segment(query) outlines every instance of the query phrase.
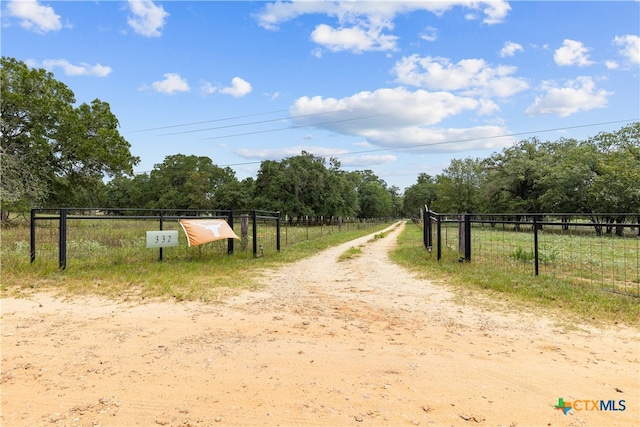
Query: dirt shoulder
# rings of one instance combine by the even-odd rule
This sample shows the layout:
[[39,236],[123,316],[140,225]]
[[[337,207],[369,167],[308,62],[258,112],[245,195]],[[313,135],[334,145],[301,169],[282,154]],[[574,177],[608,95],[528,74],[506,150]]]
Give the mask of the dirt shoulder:
[[[2,363],[0,420],[3,426],[75,426],[348,425],[373,425],[636,426],[640,417],[640,336],[634,328],[599,329],[583,325],[572,325],[531,312],[525,313],[471,301],[460,304],[445,287],[418,278],[389,261],[388,252],[394,245],[402,223],[381,239],[361,238],[265,275],[262,291],[240,293],[221,304],[158,302],[142,304],[121,303],[95,298],[78,298],[67,302],[39,293],[28,300],[8,298],[1,300]],[[618,409],[622,399],[626,410],[595,410],[585,401],[612,400]],[[335,259],[351,246],[361,246],[362,254],[342,263]],[[559,398],[578,404],[566,415],[554,408]]]

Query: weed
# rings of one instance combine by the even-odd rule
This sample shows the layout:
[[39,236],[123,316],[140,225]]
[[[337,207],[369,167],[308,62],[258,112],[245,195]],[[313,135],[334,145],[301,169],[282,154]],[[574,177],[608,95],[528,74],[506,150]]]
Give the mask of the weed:
[[351,247],[340,255],[336,260],[340,262],[345,261],[351,259],[361,254],[362,254],[362,248],[358,247],[351,246]]

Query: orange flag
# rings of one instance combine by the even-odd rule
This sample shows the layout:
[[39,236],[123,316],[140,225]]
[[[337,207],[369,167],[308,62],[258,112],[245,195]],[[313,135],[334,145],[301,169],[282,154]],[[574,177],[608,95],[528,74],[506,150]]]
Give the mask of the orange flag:
[[187,237],[189,247],[195,246],[214,241],[231,238],[240,239],[224,219],[185,219],[179,221]]

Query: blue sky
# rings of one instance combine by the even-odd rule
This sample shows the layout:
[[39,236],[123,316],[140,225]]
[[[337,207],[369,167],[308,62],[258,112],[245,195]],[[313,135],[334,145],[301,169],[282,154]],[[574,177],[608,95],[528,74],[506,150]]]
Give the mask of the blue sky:
[[419,173],[438,174],[455,158],[483,158],[521,139],[537,136],[543,140],[556,140],[562,137],[582,139],[599,132],[615,130],[640,118],[640,1],[526,2],[449,0],[445,1],[305,1],[283,2],[215,1],[52,1],[20,0],[2,2],[2,54],[51,71],[74,91],[78,104],[98,98],[109,103],[134,154],[142,159],[135,172],[148,172],[170,154],[209,156],[218,166],[231,166],[239,179],[255,175],[262,160],[278,160],[306,151],[317,155],[338,157],[344,170],[369,170],[401,190],[415,183]]

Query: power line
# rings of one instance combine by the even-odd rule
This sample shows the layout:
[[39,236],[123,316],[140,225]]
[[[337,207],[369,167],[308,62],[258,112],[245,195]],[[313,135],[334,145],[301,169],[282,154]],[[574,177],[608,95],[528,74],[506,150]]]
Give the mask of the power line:
[[[229,128],[276,122],[281,121],[315,116],[319,115],[335,113],[345,111],[354,111],[351,109],[344,109],[342,110],[338,110],[326,112],[314,113],[273,119],[248,122],[230,125],[219,126],[207,128],[161,134],[156,136],[163,136],[183,134],[199,132]],[[285,128],[281,128],[276,130],[267,130],[263,132],[270,132],[290,129],[295,127],[289,127]],[[297,126],[300,127],[315,126],[319,124],[323,124],[325,123],[318,123],[318,124],[314,124],[302,126]],[[230,135],[233,136],[247,135],[244,133],[236,135]],[[216,139],[217,137],[212,138],[205,138],[208,139]],[[257,131],[258,133],[263,131]],[[222,138],[227,136],[223,136]]]
[[[640,120],[640,118],[629,119],[579,125],[573,126],[548,129],[522,132],[484,137],[463,139],[410,145],[388,148],[373,149],[369,150],[354,151],[345,153],[319,156],[324,158],[333,157],[340,157],[377,152],[385,151],[402,150],[421,147],[451,144],[475,141],[519,136],[537,133],[547,133],[562,130],[566,130],[597,126],[627,122],[631,122]],[[222,167],[241,166],[261,163],[264,159],[259,161],[255,161],[238,163],[223,165],[219,165]]]
[[[300,109],[284,109],[282,110],[277,110],[243,115],[233,116],[194,122],[183,123],[172,125],[149,128],[141,129],[130,131],[132,133],[139,133],[152,131],[199,125],[209,123],[221,122],[246,118],[295,111]],[[262,121],[248,122],[231,125],[193,130],[170,133],[161,134],[157,136],[175,135],[179,134],[196,132],[249,125],[259,124],[284,120],[307,117],[318,115],[336,113],[347,111],[354,111],[354,108],[346,108],[337,110],[293,116],[284,117]]]
[[136,133],[167,129],[180,127],[184,127],[197,125],[201,124],[233,120],[264,115],[273,114],[290,111],[285,109],[286,110],[274,110],[276,111],[258,113],[236,116],[214,119],[202,121],[186,123],[165,126],[150,128],[135,130],[129,132]]
[[[486,137],[470,138],[437,142],[430,143],[416,144],[394,147],[355,151],[338,154],[322,155],[317,157],[327,158],[332,157],[340,157],[385,151],[402,150],[424,147],[459,143],[519,136],[540,133],[545,133],[563,130],[575,129],[621,123],[626,122],[633,122],[640,121],[640,118],[627,119],[579,125],[521,132]],[[369,118],[383,115],[373,115],[327,122],[310,125],[302,125],[285,128],[259,131],[230,135],[207,138],[204,140],[219,139],[230,137],[281,131],[290,129],[321,125]],[[242,166],[262,163],[265,159],[261,160],[226,164],[217,166],[224,167]],[[138,174],[147,173],[148,171],[138,172]]]
[[284,131],[292,129],[304,128],[309,127],[337,123],[359,120],[375,117],[383,116],[385,114],[377,114],[373,115],[337,120],[310,124],[294,126],[283,128],[255,131],[235,134],[218,136],[214,137],[204,138],[201,140],[208,140],[219,139],[258,134],[276,132]]

